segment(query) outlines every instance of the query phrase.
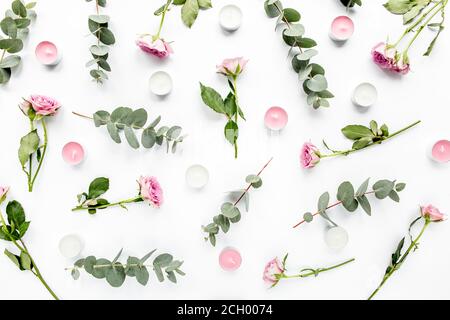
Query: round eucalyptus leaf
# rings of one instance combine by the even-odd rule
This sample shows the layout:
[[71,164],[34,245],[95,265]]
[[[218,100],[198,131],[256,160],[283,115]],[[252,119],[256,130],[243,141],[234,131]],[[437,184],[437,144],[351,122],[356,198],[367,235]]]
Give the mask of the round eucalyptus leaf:
[[328,85],[326,78],[322,75],[318,74],[319,75],[316,75],[311,79],[306,82],[307,86],[311,91],[316,92],[320,92],[327,89]]
[[109,51],[109,47],[108,46],[100,45],[92,45],[90,48],[90,52],[94,55],[99,57],[107,55]]
[[110,20],[109,16],[105,15],[91,15],[90,14],[89,19],[99,24],[104,24],[109,22]]
[[98,259],[93,267],[93,271],[92,274],[95,278],[102,279],[106,277],[106,274],[109,269],[113,267],[108,265],[111,265],[111,262],[109,260],[101,258],[102,259]]
[[126,277],[124,268],[123,267],[120,263],[116,263],[115,266],[107,270],[106,275],[106,279],[109,284],[113,287],[120,287],[124,282]]

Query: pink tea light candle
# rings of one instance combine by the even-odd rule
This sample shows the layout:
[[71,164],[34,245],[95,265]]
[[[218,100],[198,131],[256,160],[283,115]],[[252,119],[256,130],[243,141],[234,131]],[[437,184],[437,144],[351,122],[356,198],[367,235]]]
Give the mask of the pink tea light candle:
[[446,140],[438,140],[433,146],[431,151],[431,155],[434,160],[440,163],[445,163],[450,161],[450,141]]
[[48,66],[52,66],[56,65],[60,62],[61,58],[61,54],[59,50],[56,45],[52,42],[48,41],[41,41],[37,46],[35,52],[35,54],[39,62],[44,65]]
[[269,130],[276,131],[280,131],[280,130],[284,129],[288,122],[288,114],[283,108],[275,106],[268,109],[265,115],[264,121],[266,126]]
[[219,263],[223,270],[228,271],[233,271],[237,270],[240,266],[242,261],[242,258],[240,254],[236,249],[232,248],[225,248],[220,254],[219,259]]
[[347,16],[337,16],[333,21],[331,25],[330,34],[330,38],[335,41],[346,41],[353,35],[354,31],[354,24],[352,20],[352,19]]
[[82,146],[79,143],[75,142],[69,142],[63,147],[62,151],[62,155],[65,162],[72,165],[77,165],[81,163],[83,161],[84,157],[84,150]]

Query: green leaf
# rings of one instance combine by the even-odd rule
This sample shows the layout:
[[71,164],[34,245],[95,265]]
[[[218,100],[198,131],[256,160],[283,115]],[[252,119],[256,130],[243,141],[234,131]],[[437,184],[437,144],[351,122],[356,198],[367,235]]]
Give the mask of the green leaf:
[[314,92],[319,92],[323,91],[327,89],[328,85],[326,78],[322,75],[318,74],[319,75],[316,75],[311,79],[306,82],[307,88]]
[[352,140],[357,140],[366,137],[374,137],[372,131],[368,128],[364,126],[360,125],[348,125],[341,130],[345,137]]
[[109,47],[104,45],[93,45],[90,47],[90,51],[94,56],[101,57],[107,55],[109,52]]
[[328,192],[324,192],[320,197],[318,203],[318,211],[321,212],[325,212],[329,204],[330,196]]
[[12,9],[15,14],[24,18],[28,17],[27,16],[27,10],[23,3],[19,0],[14,0],[12,4]]
[[392,190],[389,194],[388,196],[394,201],[396,202],[400,202],[400,199],[398,193],[394,190]]
[[121,143],[121,138],[120,138],[117,126],[112,122],[108,122],[107,124],[107,128],[108,132],[113,140],[114,141],[117,143]]
[[257,175],[248,175],[246,178],[246,182],[250,184],[256,183],[260,181],[261,179],[262,178]]
[[396,183],[395,190],[398,192],[400,192],[404,190],[406,186],[406,184],[404,183],[398,183],[397,185]]
[[102,24],[109,23],[110,19],[109,16],[105,15],[91,15],[90,14],[89,19],[99,24]]
[[381,130],[384,137],[388,137],[389,135],[389,130],[386,124],[384,124],[380,127],[380,131]]
[[296,59],[301,61],[305,61],[310,60],[310,59],[318,54],[318,51],[314,49],[309,49],[297,55],[296,54]]
[[200,8],[201,9],[205,10],[206,9],[212,8],[212,5],[211,0],[198,0],[198,4]]
[[102,195],[109,190],[109,179],[104,177],[100,177],[95,179],[90,183],[88,195],[89,199],[93,199],[97,198]]
[[313,213],[308,212],[304,214],[303,217],[304,221],[308,223],[312,222],[314,218],[312,214]]
[[24,270],[21,265],[19,261],[20,257],[16,255],[15,255],[6,249],[5,248],[4,253],[20,270]]
[[291,23],[290,28],[285,29],[283,33],[285,35],[288,37],[300,37],[304,35],[305,31],[305,29],[303,25],[299,24],[292,24]]
[[112,70],[108,62],[105,60],[101,58],[99,58],[98,60],[97,58],[97,63],[99,67],[100,67],[104,70],[110,72]]
[[126,277],[124,267],[119,263],[107,270],[106,275],[106,279],[109,284],[113,287],[120,287],[124,282]]
[[224,109],[226,114],[231,118],[235,115],[238,109],[238,107],[236,103],[236,99],[235,95],[230,92],[226,98],[224,102]]
[[283,6],[281,2],[280,1],[276,1],[266,0],[264,4],[264,8],[266,13],[268,17],[273,18],[277,17],[282,13],[279,11],[283,9]]
[[3,60],[0,64],[0,68],[12,68],[18,66],[20,63],[21,59],[19,56],[15,55],[11,55],[7,57],[3,59]]
[[395,184],[394,182],[387,180],[381,180],[377,182],[372,187],[375,192],[375,196],[379,199],[383,199],[389,196],[389,195],[394,188]]
[[182,128],[178,126],[173,126],[167,131],[166,135],[169,140],[173,140],[177,139],[180,135],[182,130]]
[[11,69],[9,68],[0,68],[0,84],[2,84],[6,83],[10,80],[11,74]]
[[22,40],[18,39],[2,39],[4,40],[0,40],[0,49],[4,49],[5,50],[9,53],[13,54],[14,53],[20,52],[23,48],[23,44]]
[[145,267],[137,267],[134,272],[137,280],[141,285],[145,286],[148,282],[149,278],[149,274],[147,268]]
[[18,29],[25,29],[30,26],[31,22],[31,20],[27,18],[18,18],[14,20],[14,21]]
[[140,146],[135,133],[132,128],[131,128],[127,126],[127,127],[124,128],[125,136],[128,143],[133,149],[138,149]]
[[362,149],[366,147],[373,142],[373,138],[371,137],[364,137],[357,140],[356,140],[352,146],[352,149],[358,150]]
[[301,48],[312,48],[316,46],[317,46],[317,42],[315,40],[308,38],[302,37],[298,39],[297,38],[296,44]]
[[89,256],[84,259],[84,267],[85,271],[89,274],[92,274],[94,270],[94,266],[96,263],[97,259],[93,256]]
[[17,36],[17,26],[14,20],[10,17],[5,17],[0,23],[0,27],[4,34],[10,37],[11,38],[16,38]]
[[298,77],[299,81],[303,81],[307,79],[310,75],[312,70],[312,66],[310,65],[306,66],[306,67],[299,70],[299,74]]
[[96,278],[98,279],[102,279],[106,277],[106,274],[112,267],[111,261],[102,258],[97,260],[96,260],[95,264],[93,267],[92,275]]
[[115,257],[112,262],[113,265],[117,262],[121,255],[123,251],[123,248],[122,248]]
[[346,181],[339,186],[337,195],[337,199],[343,203],[344,207],[348,206],[350,207],[355,199],[354,189],[352,184],[350,182]]
[[232,219],[240,215],[240,211],[239,210],[236,206],[229,202],[225,202],[227,203],[223,203],[221,207],[221,211],[224,216],[230,219]]
[[74,268],[73,270],[72,268],[71,275],[74,280],[78,280],[80,276],[80,273],[78,269],[76,268]]
[[154,250],[153,250],[145,255],[145,256],[140,259],[140,263],[141,265],[145,263],[148,259],[156,250],[155,248]]
[[199,7],[198,0],[186,0],[186,1],[181,10],[182,19],[185,25],[190,28],[194,23],[198,15],[199,9]]
[[141,142],[144,148],[150,149],[151,148],[155,145],[156,139],[156,133],[153,127],[149,127],[142,131],[142,133]]
[[238,126],[233,120],[229,120],[226,125],[224,129],[224,134],[227,140],[228,140],[233,146],[238,138],[239,134],[239,132]]
[[370,216],[371,214],[371,206],[369,202],[367,197],[364,195],[362,196],[357,197],[357,200],[365,212]]
[[201,90],[201,95],[203,102],[213,110],[217,112],[217,113],[226,114],[225,109],[224,102],[222,98],[218,92],[213,89],[209,87],[204,86],[201,82],[200,84]]
[[25,5],[26,9],[32,9],[36,6],[36,2],[30,2]]
[[110,123],[110,116],[109,112],[105,111],[97,111],[93,116],[95,126],[98,127],[104,125],[106,125],[109,121]]
[[300,21],[301,17],[300,13],[296,10],[291,8],[287,8],[283,10],[283,12],[285,20],[286,20],[291,23]]
[[356,193],[356,196],[360,196],[364,195],[367,191],[370,179],[369,177],[368,179],[367,179],[361,184]]
[[24,223],[25,223],[25,213],[23,208],[21,204],[14,200],[9,202],[6,208],[7,217],[10,224],[13,224],[18,227]]
[[112,45],[115,43],[115,39],[114,35],[109,29],[105,28],[101,28],[99,31],[99,41],[106,45]]
[[143,128],[148,119],[148,115],[146,110],[142,108],[141,108],[134,111],[128,115],[125,121],[129,126],[135,129],[139,129]]
[[30,156],[34,154],[37,150],[39,148],[39,144],[40,140],[36,129],[21,138],[20,142],[20,146],[18,152],[18,156],[21,164],[23,168],[25,165],[29,160]]
[[398,15],[402,15],[410,11],[415,4],[416,3],[410,0],[388,0],[388,2],[383,5],[387,10],[394,14]]

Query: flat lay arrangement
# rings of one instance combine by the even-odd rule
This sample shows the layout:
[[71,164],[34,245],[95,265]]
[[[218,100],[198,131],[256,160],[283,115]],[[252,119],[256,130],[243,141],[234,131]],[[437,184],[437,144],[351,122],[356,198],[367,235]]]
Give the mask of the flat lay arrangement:
[[[446,283],[450,278],[436,273],[421,281],[422,270],[449,267],[448,234],[445,221],[450,208],[449,191],[450,135],[446,92],[450,33],[445,28],[445,11],[449,0],[331,0],[318,5],[318,1],[268,0],[182,0],[126,1],[104,0],[38,1],[6,0],[1,3],[0,70],[0,116],[3,121],[0,181],[0,238],[4,255],[0,260],[0,280],[8,289],[0,294],[1,299],[403,299],[449,298]],[[70,16],[60,17],[61,10],[70,10]]]

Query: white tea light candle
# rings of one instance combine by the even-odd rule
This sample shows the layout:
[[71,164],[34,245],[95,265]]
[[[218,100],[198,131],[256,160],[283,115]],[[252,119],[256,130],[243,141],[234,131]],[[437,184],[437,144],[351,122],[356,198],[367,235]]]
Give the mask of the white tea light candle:
[[207,184],[209,180],[209,172],[204,166],[197,164],[189,167],[186,172],[186,177],[185,175],[187,185],[191,187],[191,188],[200,189],[207,185]]
[[352,20],[352,19],[347,16],[338,16],[332,22],[329,35],[332,40],[341,42],[346,41],[353,35],[354,31],[354,24]]
[[371,106],[376,103],[376,102],[378,98],[378,93],[376,88],[373,84],[369,83],[362,83],[356,87],[353,93],[353,95],[352,100],[355,105],[366,108]]
[[242,21],[242,12],[240,8],[238,6],[234,5],[226,5],[220,10],[219,19],[220,26],[225,30],[231,32],[235,31],[240,28]]
[[171,75],[164,71],[158,71],[154,73],[153,73],[149,80],[150,88],[151,92],[156,95],[159,96],[165,96],[169,94],[172,90],[173,86]]
[[332,227],[327,230],[325,236],[325,241],[328,247],[335,250],[339,250],[344,248],[347,245],[348,241],[348,234],[346,230],[343,228],[338,226],[336,227]]
[[65,257],[70,259],[73,258],[77,257],[81,252],[83,248],[83,244],[81,240],[77,235],[72,234],[64,236],[60,241],[59,244],[59,250],[61,254]]
[[36,57],[41,64],[48,66],[52,66],[57,65],[60,61],[62,56],[60,51],[54,43],[49,41],[41,41],[37,46],[35,50],[35,53]]

